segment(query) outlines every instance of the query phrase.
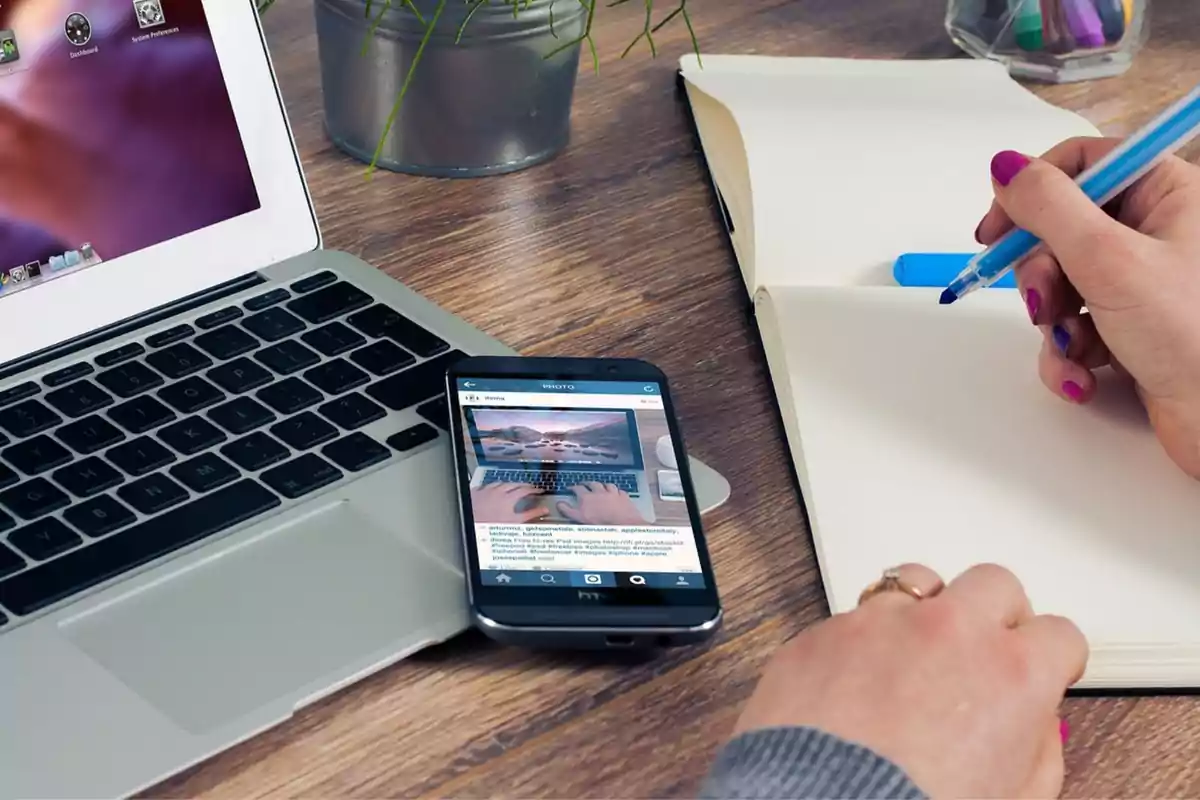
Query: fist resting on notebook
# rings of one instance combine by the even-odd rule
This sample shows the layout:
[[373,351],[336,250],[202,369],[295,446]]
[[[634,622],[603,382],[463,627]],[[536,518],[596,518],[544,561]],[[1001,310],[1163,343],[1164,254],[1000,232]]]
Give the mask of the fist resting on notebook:
[[868,748],[901,768],[927,797],[1057,797],[1063,785],[1065,728],[1057,713],[1066,690],[1082,676],[1089,655],[1085,638],[1071,622],[1059,617],[1035,614],[1017,577],[993,564],[974,567],[943,586],[939,575],[918,564],[900,567],[900,579],[925,595],[920,601],[898,590],[874,594],[855,609],[804,630],[775,654],[737,724],[735,734],[784,726],[810,726]]
[[1119,139],[1069,139],[1037,159],[1013,152],[997,153],[991,166],[996,199],[976,232],[981,244],[990,244],[1015,224],[1038,236],[1045,244],[1016,269],[1018,284],[1032,321],[1042,329],[1045,339],[1039,359],[1040,377],[1051,390],[1069,402],[1088,403],[1097,388],[1095,371],[1107,367],[1133,380],[1159,439],[1169,456],[1187,473],[1200,479],[1200,167],[1172,156],[1102,211],[1087,199],[1072,178],[1108,153]]
[[[642,525],[646,522],[627,493],[612,485],[591,482],[573,487],[574,501],[559,501],[556,505],[558,512],[569,521],[586,525]],[[542,501],[543,494],[539,488],[526,484],[496,483],[472,490],[472,508],[475,519],[480,522],[494,524],[535,522],[549,516],[551,510]]]

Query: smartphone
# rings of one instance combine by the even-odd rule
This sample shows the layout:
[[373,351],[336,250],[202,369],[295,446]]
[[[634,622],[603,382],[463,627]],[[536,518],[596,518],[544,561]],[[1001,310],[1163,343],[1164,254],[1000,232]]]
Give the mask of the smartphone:
[[[646,648],[675,646],[706,640],[720,627],[722,614],[683,443],[665,376],[658,368],[639,360],[497,357],[462,359],[448,370],[447,386],[471,608],[477,626],[494,640],[523,646],[562,648]],[[659,469],[662,437],[669,437],[680,501],[668,500],[651,487],[650,476]]]

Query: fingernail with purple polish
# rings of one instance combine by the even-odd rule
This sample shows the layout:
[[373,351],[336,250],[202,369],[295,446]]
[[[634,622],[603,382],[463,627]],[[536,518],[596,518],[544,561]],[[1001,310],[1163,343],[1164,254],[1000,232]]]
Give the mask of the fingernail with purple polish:
[[1062,390],[1065,395],[1074,402],[1078,402],[1082,401],[1084,393],[1082,387],[1076,383],[1068,380],[1062,384]]
[[1067,352],[1071,341],[1071,337],[1068,331],[1063,326],[1055,324],[1052,328],[1052,337],[1055,345],[1064,356]]
[[1068,720],[1064,718],[1065,719],[1060,720],[1060,734],[1063,745],[1067,743],[1070,737],[1070,726]]
[[1007,186],[1019,172],[1029,164],[1029,158],[1015,151],[1001,151],[994,156],[991,162],[991,173],[996,182],[1003,186]]
[[1025,300],[1031,321],[1036,322],[1036,318],[1041,305],[1041,300],[1040,293],[1035,289],[1030,288],[1026,293]]

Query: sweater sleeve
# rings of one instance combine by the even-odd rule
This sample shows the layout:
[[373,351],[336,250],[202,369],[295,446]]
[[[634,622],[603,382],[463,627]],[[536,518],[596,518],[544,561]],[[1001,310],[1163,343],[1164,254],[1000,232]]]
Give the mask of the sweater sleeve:
[[755,799],[822,800],[833,798],[840,800],[923,800],[925,796],[899,767],[868,749],[813,728],[801,727],[784,727],[752,731],[736,737],[721,750],[700,793],[705,800]]

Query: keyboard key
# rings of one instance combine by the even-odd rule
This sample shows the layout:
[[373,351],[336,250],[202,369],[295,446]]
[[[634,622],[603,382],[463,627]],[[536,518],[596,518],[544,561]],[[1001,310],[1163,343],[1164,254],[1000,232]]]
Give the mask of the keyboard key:
[[0,503],[22,520],[33,520],[50,513],[69,504],[68,496],[43,478],[34,478],[0,493]]
[[240,435],[270,422],[276,418],[272,412],[254,399],[247,397],[239,397],[212,409],[208,413],[208,418],[226,430],[235,435]]
[[366,343],[366,338],[343,323],[335,321],[302,335],[302,341],[329,357],[340,355]]
[[439,434],[436,429],[426,423],[420,423],[412,427],[393,435],[386,440],[388,445],[400,452],[406,452],[426,443],[436,440]]
[[188,496],[187,491],[162,473],[154,473],[122,487],[117,492],[119,498],[141,513],[148,515],[157,513],[186,500]]
[[15,437],[22,438],[35,434],[61,423],[62,419],[59,415],[36,400],[29,400],[11,407],[0,412],[0,426]]
[[112,404],[114,399],[89,380],[79,380],[50,392],[44,396],[45,401],[65,415],[72,418],[81,417]]
[[108,416],[122,427],[134,434],[140,434],[150,430],[175,419],[177,415],[155,398],[147,395],[139,397],[116,406],[108,411]]
[[98,538],[109,534],[136,521],[136,516],[117,501],[108,495],[103,495],[71,507],[63,512],[63,518],[71,525],[91,538]]
[[245,470],[256,471],[283,460],[290,455],[288,449],[264,433],[256,431],[221,448],[220,453]]
[[168,386],[158,392],[158,397],[173,407],[182,414],[189,414],[225,399],[225,395],[209,382],[198,376],[192,376],[180,382]]
[[386,416],[386,411],[377,404],[358,393],[351,393],[333,400],[321,406],[318,410],[321,414],[342,428],[348,430],[354,430]]
[[152,348],[159,348],[185,339],[193,335],[194,331],[191,325],[186,324],[182,324],[160,332],[151,335],[146,338],[146,345]]
[[194,344],[217,360],[226,360],[253,350],[259,346],[260,342],[241,329],[233,325],[226,325],[198,336],[193,340]]
[[42,381],[48,387],[55,387],[63,385],[79,378],[90,374],[95,371],[91,363],[87,362],[78,362],[43,376]]
[[77,453],[86,455],[118,443],[125,438],[125,434],[104,418],[97,414],[60,427],[54,432],[55,436]]
[[282,415],[287,415],[308,407],[323,399],[323,395],[314,388],[297,378],[287,378],[260,390],[257,394],[258,399],[265,403]]
[[365,391],[371,397],[392,410],[402,410],[446,391],[446,373],[450,366],[465,357],[462,352],[455,350],[388,377],[369,386]]
[[242,323],[245,328],[267,342],[272,342],[280,340],[304,330],[304,323],[294,315],[281,308],[272,308],[246,318]]
[[57,559],[36,566],[0,582],[0,605],[18,614],[27,615],[169,553],[239,524],[279,505],[279,498],[251,480],[243,480],[105,538],[84,549],[71,552]]
[[268,292],[249,299],[243,303],[245,309],[252,312],[261,310],[277,304],[290,298],[290,294],[285,288],[278,288]]
[[18,555],[12,550],[0,543],[0,577],[4,577],[22,569],[26,566],[25,560]]
[[240,477],[240,473],[226,461],[213,453],[204,453],[175,466],[170,469],[170,474],[190,489],[198,493],[206,492],[230,482]]
[[318,289],[335,282],[338,278],[333,272],[326,270],[303,278],[291,284],[290,288],[296,293],[303,294]]
[[185,456],[192,455],[220,443],[226,439],[225,434],[205,419],[194,415],[158,431],[158,437],[165,443]]
[[377,376],[384,376],[415,363],[416,359],[410,354],[388,340],[381,340],[355,351],[350,356],[350,360]]
[[36,383],[31,381],[0,391],[0,407],[5,406],[23,399],[30,397],[39,393],[41,389]]
[[209,357],[187,342],[181,342],[148,355],[145,360],[152,367],[165,375],[170,379],[178,379],[204,368],[211,366],[213,362]]
[[22,473],[29,475],[36,475],[70,461],[72,457],[69,451],[48,436],[43,434],[13,445],[0,452],[6,461]]
[[443,340],[385,305],[377,304],[348,318],[349,324],[371,337],[378,339],[384,338],[389,339],[422,357],[431,357],[449,349],[449,345]]
[[321,324],[341,315],[364,307],[373,302],[371,297],[353,285],[343,282],[338,282],[292,301],[287,305],[290,310],[312,324]]
[[16,472],[15,472],[4,464],[0,464],[0,488],[4,488],[13,485],[19,481],[19,477]]
[[16,525],[16,521],[11,516],[0,510],[0,532],[10,529]]
[[147,436],[143,436],[112,448],[105,453],[106,458],[129,475],[137,477],[153,471],[176,460],[175,455],[161,444]]
[[96,377],[97,382],[110,391],[122,398],[128,398],[163,384],[164,380],[162,376],[154,372],[144,364],[137,361],[132,361],[100,373]]
[[196,319],[195,323],[196,327],[202,330],[210,330],[218,326],[235,320],[243,316],[242,310],[235,306],[230,306]]
[[445,431],[449,431],[450,420],[448,403],[445,397],[442,397],[422,405],[417,408],[418,415]]
[[8,444],[11,440],[2,432],[0,432],[0,446]]
[[367,383],[370,379],[367,373],[356,367],[344,359],[339,358],[324,363],[305,372],[303,377],[329,395],[336,395]]
[[333,439],[337,436],[337,429],[332,425],[311,412],[304,412],[281,422],[271,427],[270,432],[290,447],[296,450],[305,450]]
[[97,457],[93,456],[67,465],[55,471],[51,476],[53,480],[76,497],[87,498],[118,485],[124,481],[124,477],[112,467]]
[[58,519],[50,517],[35,522],[11,533],[8,537],[8,542],[34,561],[44,561],[82,544],[83,539]]
[[337,481],[343,477],[342,472],[315,454],[308,453],[260,474],[261,480],[273,489],[288,498],[293,499],[304,495]]
[[272,380],[272,374],[262,367],[246,358],[238,358],[211,370],[207,374],[207,378],[228,392],[234,394],[239,394],[268,383]]
[[356,472],[391,458],[391,451],[362,432],[354,432],[322,448],[322,454],[342,468],[352,472]]
[[103,368],[110,367],[129,360],[145,352],[145,348],[139,343],[133,342],[101,354],[95,357],[94,361],[98,367]]
[[277,344],[263,349],[255,353],[255,358],[280,375],[288,375],[318,363],[321,359],[318,355],[308,348],[294,340],[286,340]]

